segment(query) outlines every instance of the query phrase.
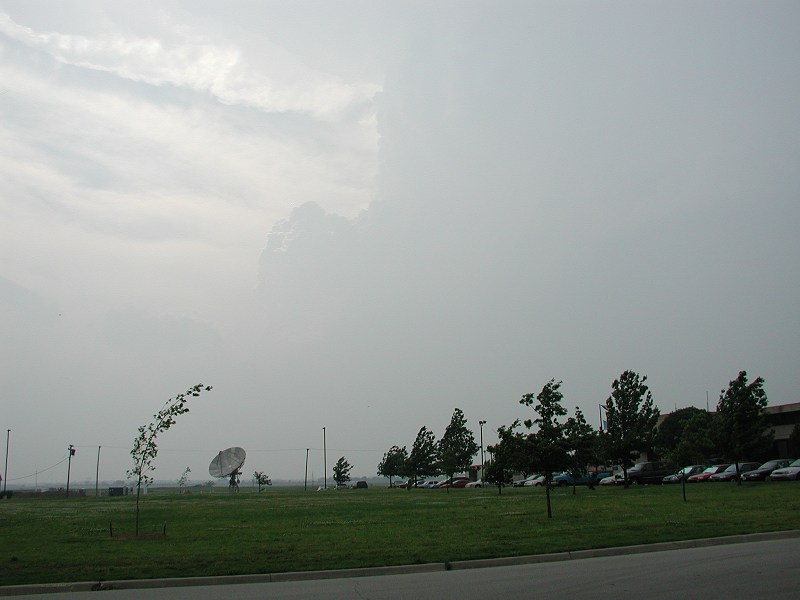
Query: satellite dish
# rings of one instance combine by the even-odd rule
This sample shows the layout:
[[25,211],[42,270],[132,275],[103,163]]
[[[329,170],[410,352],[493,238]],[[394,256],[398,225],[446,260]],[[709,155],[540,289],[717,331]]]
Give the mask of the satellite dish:
[[239,472],[245,461],[246,453],[244,449],[240,447],[232,447],[220,452],[212,461],[209,466],[209,474],[213,477],[228,477]]

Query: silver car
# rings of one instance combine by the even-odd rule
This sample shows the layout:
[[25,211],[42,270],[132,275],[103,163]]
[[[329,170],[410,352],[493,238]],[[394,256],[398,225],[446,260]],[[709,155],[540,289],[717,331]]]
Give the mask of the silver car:
[[800,480],[800,459],[795,460],[787,466],[776,470],[771,473],[770,477],[773,481],[780,480]]

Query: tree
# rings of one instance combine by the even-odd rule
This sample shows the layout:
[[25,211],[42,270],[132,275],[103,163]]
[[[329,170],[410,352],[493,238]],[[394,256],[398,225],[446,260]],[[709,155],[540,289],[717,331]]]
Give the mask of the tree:
[[158,450],[156,439],[159,433],[167,430],[176,423],[175,418],[179,415],[190,411],[186,405],[190,397],[197,397],[204,391],[210,391],[213,387],[197,384],[172,399],[168,399],[160,411],[153,416],[153,421],[147,425],[143,425],[138,428],[138,435],[134,442],[134,446],[130,453],[134,461],[134,467],[127,472],[128,479],[136,479],[136,486],[137,490],[136,501],[135,536],[139,531],[139,505],[142,483],[150,483],[154,480],[147,473],[155,468],[154,463]]
[[[694,463],[702,463],[705,458],[714,452],[714,445],[708,433],[712,428],[712,415],[706,411],[695,407],[686,407],[675,411],[665,417],[658,427],[654,442],[658,454],[677,466],[681,467]],[[703,430],[706,435],[698,435]]]
[[255,471],[253,477],[258,486],[258,492],[261,492],[263,486],[268,486],[272,485],[271,479],[264,473],[259,471]]
[[432,476],[436,474],[437,457],[438,446],[434,434],[424,426],[419,431],[417,435],[408,458],[407,472],[413,479],[415,485],[418,477]]
[[[599,441],[598,434],[594,428],[588,424],[581,410],[576,406],[574,417],[569,417],[565,423],[564,430],[571,459],[571,469],[576,476],[588,471],[588,466],[592,464],[596,465],[598,461],[598,445]],[[595,473],[589,480],[589,487],[594,488]],[[575,493],[575,485],[573,485],[573,493]]]
[[343,455],[333,467],[333,477],[338,487],[346,484],[346,482],[350,480],[350,472],[352,467]]
[[406,473],[408,466],[408,454],[405,447],[399,447],[395,445],[390,448],[384,456],[377,469],[378,474],[389,478],[389,487],[392,487],[392,477],[401,476]]
[[535,397],[531,392],[523,396],[519,403],[533,408],[537,415],[535,419],[529,419],[524,422],[525,426],[529,429],[536,425],[537,431],[528,434],[526,440],[530,454],[532,464],[545,478],[547,514],[548,518],[552,518],[552,512],[550,491],[553,473],[569,469],[572,463],[570,452],[569,442],[565,425],[559,422],[558,418],[567,415],[561,403],[563,396],[560,391],[561,382],[551,379]]
[[765,382],[760,376],[748,385],[747,372],[741,371],[736,379],[730,382],[727,390],[722,390],[717,406],[717,412],[715,416],[714,433],[721,450],[736,464],[737,480],[741,484],[739,473],[739,462],[745,459],[762,456],[773,443],[773,434],[767,425],[764,410],[769,402],[763,387]]
[[607,431],[602,437],[607,456],[622,466],[625,480],[625,487],[628,487],[627,470],[633,464],[633,460],[642,452],[652,447],[659,415],[658,409],[654,406],[651,392],[646,384],[647,376],[641,377],[635,372],[627,370],[612,385],[612,393],[606,401],[605,408],[607,419]]
[[523,434],[515,429],[520,424],[516,420],[510,427],[502,426],[497,429],[499,442],[486,448],[491,454],[491,458],[486,468],[485,480],[496,485],[500,494],[503,486],[512,483],[514,471],[523,470],[519,467],[528,462],[524,451],[525,441]]
[[187,466],[178,481],[178,484],[182,494],[183,492],[183,488],[186,484],[188,482],[188,478],[189,474],[192,470]]
[[438,444],[438,467],[440,471],[452,478],[455,474],[466,471],[470,466],[473,458],[479,449],[471,431],[467,429],[464,414],[459,408],[455,408],[451,420]]

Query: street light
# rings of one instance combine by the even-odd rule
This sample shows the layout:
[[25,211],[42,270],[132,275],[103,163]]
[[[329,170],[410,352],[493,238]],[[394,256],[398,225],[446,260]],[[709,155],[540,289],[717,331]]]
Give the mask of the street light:
[[487,422],[484,420],[479,420],[480,434],[480,439],[481,461],[481,481],[483,484],[484,478],[484,456],[483,433],[483,426]]
[[323,450],[324,472],[324,489],[327,489],[327,469],[326,446],[326,427],[323,427]]

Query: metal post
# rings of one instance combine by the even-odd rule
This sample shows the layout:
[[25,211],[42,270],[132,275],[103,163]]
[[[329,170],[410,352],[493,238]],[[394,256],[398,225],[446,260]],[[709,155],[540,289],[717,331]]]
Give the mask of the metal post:
[[327,428],[323,427],[323,450],[324,472],[324,489],[327,489],[327,469],[326,446],[326,429]]
[[483,426],[487,422],[484,420],[479,420],[480,434],[480,439],[481,461],[481,475],[480,479],[483,484],[484,478],[484,455],[483,432]]
[[7,443],[6,448],[5,463],[3,485],[3,497],[7,497],[6,496],[8,477],[8,460],[9,452],[10,428],[7,431]]
[[309,452],[309,448],[307,448],[306,451],[305,473],[304,478],[304,491],[307,491],[307,484],[308,466]]

